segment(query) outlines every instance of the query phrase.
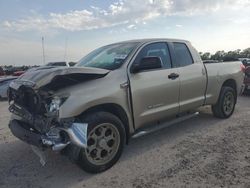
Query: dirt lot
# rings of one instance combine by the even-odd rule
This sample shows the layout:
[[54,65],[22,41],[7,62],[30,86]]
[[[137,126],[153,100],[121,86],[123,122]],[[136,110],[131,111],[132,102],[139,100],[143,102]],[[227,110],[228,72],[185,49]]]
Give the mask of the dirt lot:
[[7,126],[10,115],[7,110],[7,102],[0,102],[0,187],[59,187],[63,188],[70,187],[134,187],[138,188],[163,187],[250,187],[250,96],[244,96],[239,98],[235,113],[230,119],[224,120],[217,119],[212,116],[209,107],[205,107],[199,110],[201,113],[199,116],[179,124],[167,128],[162,131],[133,140],[126,148],[119,162],[111,169],[103,173],[96,175],[91,175],[84,172],[75,165],[70,162],[66,157],[48,151],[49,161],[45,167],[41,167],[37,157],[31,150],[29,146],[13,137],[9,131]]

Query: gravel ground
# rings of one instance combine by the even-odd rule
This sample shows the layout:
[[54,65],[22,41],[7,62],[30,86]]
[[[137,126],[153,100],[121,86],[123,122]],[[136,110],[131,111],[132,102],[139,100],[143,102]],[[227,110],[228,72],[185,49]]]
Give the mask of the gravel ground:
[[49,160],[45,167],[41,167],[37,156],[33,153],[28,145],[18,140],[12,136],[7,126],[10,115],[7,110],[7,102],[0,102],[0,187],[25,187],[23,188],[36,187],[42,188],[55,187],[65,188],[72,187],[134,187],[139,188],[162,187],[250,187],[250,96],[243,96],[238,98],[238,103],[234,114],[230,119],[224,120],[220,120],[213,117],[209,107],[204,107],[198,110],[201,112],[199,116],[181,123],[174,125],[156,133],[132,140],[125,150],[119,162],[109,170],[103,173],[95,175],[91,175],[84,172],[75,165],[70,162],[67,157],[51,152],[47,153]]

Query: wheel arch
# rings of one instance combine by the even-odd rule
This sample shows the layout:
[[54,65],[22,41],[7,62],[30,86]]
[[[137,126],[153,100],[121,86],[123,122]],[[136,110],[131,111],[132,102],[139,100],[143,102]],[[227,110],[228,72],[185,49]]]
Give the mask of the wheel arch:
[[[224,87],[229,87],[233,89],[234,89],[235,93],[235,99],[237,103],[237,91],[238,93],[237,88],[237,84],[235,80],[230,78],[230,79],[225,80],[222,85],[221,90],[223,86]],[[221,94],[221,91],[220,92]]]
[[80,116],[84,116],[90,113],[100,112],[101,111],[108,112],[118,117],[122,122],[124,126],[126,133],[126,141],[127,145],[130,137],[130,128],[128,116],[126,112],[120,105],[113,103],[104,103],[106,104],[101,104],[94,106],[91,107],[87,109],[80,114]]
[[228,79],[225,81],[224,82],[222,85],[222,87],[227,87],[225,86],[233,88],[237,94],[237,84],[235,80],[233,79]]

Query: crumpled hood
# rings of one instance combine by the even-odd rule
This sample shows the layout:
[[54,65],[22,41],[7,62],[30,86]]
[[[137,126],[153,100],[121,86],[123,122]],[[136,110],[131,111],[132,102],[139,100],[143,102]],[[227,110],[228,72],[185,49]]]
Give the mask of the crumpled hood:
[[94,79],[97,79],[106,76],[110,71],[108,70],[95,68],[83,67],[53,67],[45,66],[43,67],[33,68],[28,71],[24,74],[19,77],[16,82],[26,82],[33,83],[33,88],[36,89],[43,87],[51,90],[55,90],[75,84]]

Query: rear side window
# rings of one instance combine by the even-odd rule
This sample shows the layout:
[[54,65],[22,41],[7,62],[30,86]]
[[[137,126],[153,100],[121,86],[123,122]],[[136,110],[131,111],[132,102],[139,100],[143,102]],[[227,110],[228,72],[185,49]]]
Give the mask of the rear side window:
[[164,68],[171,68],[171,61],[169,51],[166,43],[160,42],[156,43],[153,43],[146,46],[140,51],[136,58],[135,62],[140,62],[142,58],[146,57],[150,57],[154,56],[155,57],[159,57],[161,60]]
[[193,60],[189,50],[187,46],[183,43],[173,43],[174,47],[174,49],[176,56],[176,60],[178,64],[178,66],[183,67],[183,66],[187,66],[193,64]]

